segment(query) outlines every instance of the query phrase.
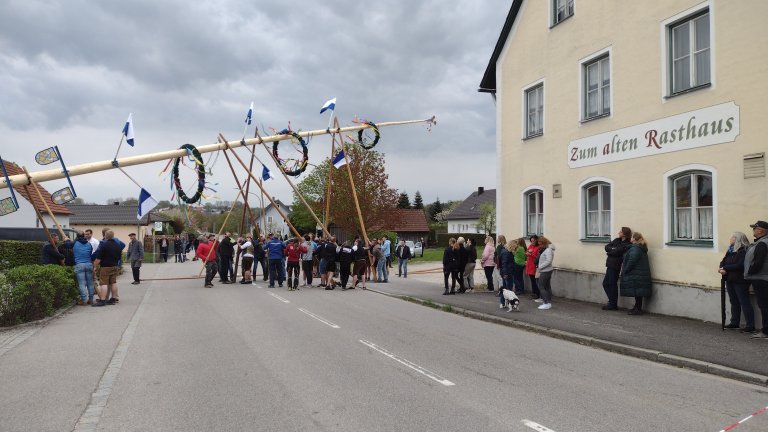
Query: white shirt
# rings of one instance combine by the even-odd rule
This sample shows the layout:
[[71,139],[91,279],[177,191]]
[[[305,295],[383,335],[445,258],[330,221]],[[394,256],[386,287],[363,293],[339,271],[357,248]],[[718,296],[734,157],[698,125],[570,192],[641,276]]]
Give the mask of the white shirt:
[[247,251],[247,248],[252,246],[252,243],[249,241],[247,241],[241,245],[240,248],[244,251],[242,255],[244,257],[248,257],[252,258],[255,256]]
[[91,238],[89,241],[92,247],[92,253],[95,253],[99,246],[100,242],[100,241],[92,237]]

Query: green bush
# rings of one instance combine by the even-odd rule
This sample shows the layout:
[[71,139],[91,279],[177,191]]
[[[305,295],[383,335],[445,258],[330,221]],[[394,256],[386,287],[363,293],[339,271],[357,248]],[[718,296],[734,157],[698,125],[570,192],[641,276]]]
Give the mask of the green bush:
[[0,240],[0,272],[19,266],[40,263],[43,243],[38,241],[26,241]]
[[17,266],[0,275],[0,326],[7,326],[35,320],[51,315],[59,308],[74,301],[79,294],[72,268],[54,265],[40,265],[36,264]]

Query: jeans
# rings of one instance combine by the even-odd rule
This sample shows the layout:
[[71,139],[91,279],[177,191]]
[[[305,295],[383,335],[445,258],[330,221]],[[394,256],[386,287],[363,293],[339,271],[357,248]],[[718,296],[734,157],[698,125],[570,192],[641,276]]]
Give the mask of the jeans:
[[523,277],[524,270],[524,266],[513,264],[513,273],[512,275],[514,283],[515,289],[516,294],[523,294],[525,291],[525,287]]
[[311,260],[303,260],[302,263],[302,268],[304,275],[306,283],[306,284],[311,286],[313,281],[313,261]]
[[762,280],[750,280],[757,300],[758,307],[762,316],[762,327],[761,325],[762,332],[768,334],[768,281]]
[[617,307],[618,295],[618,284],[619,270],[608,267],[605,274],[603,282],[603,287],[605,292],[608,299],[608,306],[613,307]]
[[230,280],[234,282],[235,281],[235,277],[233,265],[233,256],[222,256],[221,259],[220,277],[222,281],[226,281]]
[[541,272],[538,283],[541,292],[541,296],[543,303],[547,304],[551,303],[552,298],[551,279],[553,272],[549,271],[550,272]]
[[79,287],[80,295],[80,299],[84,301],[87,299],[92,299],[94,295],[94,278],[93,263],[84,263],[82,264],[76,264],[74,268]]
[[217,264],[215,260],[211,260],[205,264],[206,273],[205,280],[205,285],[211,285],[214,278],[218,270]]
[[489,291],[493,291],[494,289],[493,276],[494,266],[486,266],[484,267],[483,267],[487,281],[487,290]]
[[281,270],[282,264],[282,259],[270,259],[269,262],[269,287],[274,287],[274,283],[276,278],[278,279],[278,284],[282,285],[284,281],[284,277],[282,269]]
[[731,317],[730,324],[739,325],[742,311],[745,319],[746,328],[754,328],[754,311],[750,302],[749,293],[749,283],[737,283],[728,281],[726,284],[728,294],[731,306]]
[[398,272],[398,276],[403,275],[407,278],[407,269],[408,259],[401,258],[400,260],[399,258]]
[[464,278],[464,282],[467,289],[474,289],[474,279],[473,275],[476,264],[475,262],[471,262],[466,264],[463,274]]
[[265,282],[268,278],[269,274],[269,269],[268,262],[266,258],[262,258],[260,259],[256,259],[255,262],[252,275],[255,277],[255,275],[259,267],[260,264],[261,266],[263,275],[263,279]]
[[377,273],[379,281],[387,281],[388,279],[388,270],[386,264],[386,259],[383,259],[383,258],[378,261],[377,266]]

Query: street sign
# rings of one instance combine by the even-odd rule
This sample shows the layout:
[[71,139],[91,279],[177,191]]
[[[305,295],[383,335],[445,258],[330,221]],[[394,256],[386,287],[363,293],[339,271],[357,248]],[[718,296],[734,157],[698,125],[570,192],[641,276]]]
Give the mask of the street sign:
[[161,222],[154,222],[154,231],[162,231],[163,229],[163,223]]

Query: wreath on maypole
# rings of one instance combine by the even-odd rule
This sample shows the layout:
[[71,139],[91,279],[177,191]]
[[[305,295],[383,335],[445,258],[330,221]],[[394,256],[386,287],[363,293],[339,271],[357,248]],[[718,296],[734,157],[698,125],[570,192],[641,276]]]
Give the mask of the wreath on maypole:
[[298,176],[306,170],[309,160],[307,143],[298,133],[285,129],[279,132],[280,135],[289,135],[292,137],[292,141],[297,141],[301,146],[303,155],[302,159],[294,159],[290,158],[286,159],[281,159],[278,152],[278,148],[280,141],[274,141],[272,149],[272,153],[279,166],[286,175],[293,176]]
[[198,179],[197,191],[191,198],[187,196],[182,187],[179,176],[179,167],[182,157],[179,157],[175,159],[172,171],[173,181],[177,191],[177,195],[179,199],[188,204],[192,204],[199,201],[205,188],[205,180],[206,172],[201,153],[197,149],[196,147],[190,144],[184,144],[179,148],[186,150],[189,157],[195,162]]
[[[357,143],[362,147],[367,150],[372,148],[376,146],[379,141],[380,137],[380,132],[376,124],[370,121],[364,120],[358,123],[365,124],[371,127],[363,129],[358,131],[358,136]],[[369,130],[373,130],[374,136],[372,139],[370,136],[365,136],[365,131]]]

